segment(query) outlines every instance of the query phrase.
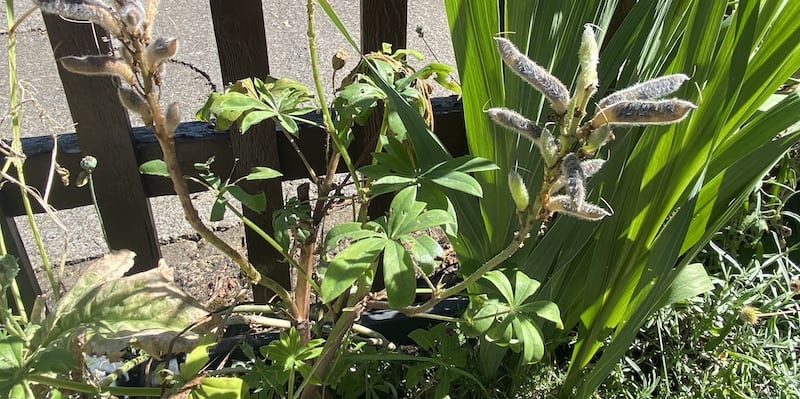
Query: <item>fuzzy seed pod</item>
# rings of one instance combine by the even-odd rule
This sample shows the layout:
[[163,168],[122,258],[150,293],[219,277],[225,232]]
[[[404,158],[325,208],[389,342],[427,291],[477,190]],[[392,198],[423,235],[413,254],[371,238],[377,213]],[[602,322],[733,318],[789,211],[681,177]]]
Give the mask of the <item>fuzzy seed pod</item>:
[[514,46],[512,42],[504,38],[496,37],[499,52],[503,60],[513,71],[539,91],[546,97],[556,112],[561,115],[565,114],[567,109],[570,98],[569,93],[565,85],[542,67],[529,59]]
[[597,221],[607,216],[611,216],[612,213],[596,205],[587,202],[575,203],[568,195],[558,195],[550,198],[545,207],[548,211],[561,213],[584,220],[593,221]]
[[541,137],[541,141],[539,146],[541,154],[545,163],[548,167],[552,167],[556,163],[557,157],[559,150],[560,145],[558,141],[555,137],[547,128],[542,130]]
[[87,75],[113,75],[118,76],[130,85],[136,85],[136,78],[132,69],[123,59],[110,56],[100,55],[94,56],[86,56],[82,57],[70,56],[64,57],[59,60],[64,68],[71,72]]
[[112,11],[104,2],[97,0],[32,0],[40,8],[42,12],[53,14],[69,19],[91,22],[100,26],[110,34],[116,37],[120,37],[122,31],[119,23]]
[[155,71],[158,66],[165,61],[171,58],[176,54],[178,47],[177,39],[173,38],[158,38],[147,46],[144,52],[144,58],[148,71]]
[[[587,160],[580,161],[580,168],[583,174],[584,181],[595,174],[601,169],[605,162],[603,159],[591,159]],[[562,162],[562,174],[552,185],[549,190],[550,195],[561,190],[567,183],[567,175],[563,173],[565,168]],[[564,157],[570,156],[568,163],[573,163],[572,158],[575,158],[569,154]],[[583,202],[584,198],[572,198]],[[570,166],[574,168],[574,165]]]
[[586,193],[585,189],[586,177],[581,166],[580,160],[576,157],[574,153],[569,153],[564,156],[561,166],[562,174],[565,179],[565,183],[568,196],[576,203],[581,203],[585,200]]
[[522,178],[516,170],[510,170],[508,177],[508,183],[511,195],[516,207],[517,211],[520,212],[524,211],[529,205],[529,193]]
[[598,109],[603,109],[615,104],[623,101],[644,100],[652,100],[660,98],[672,93],[679,89],[682,84],[690,78],[686,75],[682,74],[673,74],[642,82],[611,94],[598,102]]
[[165,117],[165,128],[169,134],[174,134],[175,131],[180,121],[180,110],[178,102],[174,102],[169,105]]
[[122,104],[128,109],[139,115],[142,119],[146,127],[147,126],[152,126],[153,122],[153,119],[151,111],[144,98],[135,90],[123,87],[118,87],[118,96]]
[[121,17],[125,27],[132,36],[137,37],[142,36],[142,29],[145,18],[145,12],[143,6],[137,1],[128,1],[119,7],[118,13]]
[[542,129],[531,121],[515,111],[505,108],[490,108],[487,112],[492,120],[499,125],[517,132],[524,137],[534,142],[538,142],[541,135]]
[[593,128],[598,128],[605,125],[659,125],[668,124],[680,121],[687,116],[689,111],[697,107],[690,102],[676,99],[671,100],[651,101],[622,101],[608,107],[600,110],[590,122]]
[[605,144],[614,139],[614,135],[609,126],[605,125],[591,131],[585,144],[582,148],[583,151],[587,153],[593,153],[605,145]]

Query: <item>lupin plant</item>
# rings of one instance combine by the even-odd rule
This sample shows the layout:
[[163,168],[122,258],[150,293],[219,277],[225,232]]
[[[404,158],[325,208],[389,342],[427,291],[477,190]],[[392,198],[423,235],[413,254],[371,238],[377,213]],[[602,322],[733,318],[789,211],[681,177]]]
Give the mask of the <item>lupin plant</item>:
[[586,180],[601,169],[605,160],[593,158],[599,149],[615,138],[611,128],[618,126],[662,125],[682,121],[695,106],[690,102],[678,99],[660,99],[678,90],[689,77],[681,73],[652,79],[615,92],[598,101],[595,113],[587,120],[587,108],[598,87],[599,48],[592,25],[584,26],[579,53],[579,72],[572,97],[564,84],[545,69],[528,58],[507,39],[500,37],[495,38],[500,56],[505,64],[525,81],[545,96],[554,112],[549,119],[554,121],[542,127],[511,109],[499,107],[487,109],[487,113],[495,123],[519,134],[536,145],[545,164],[544,183],[536,201],[529,203],[526,189],[518,173],[510,171],[509,186],[518,211],[524,215],[534,215],[538,221],[543,221],[555,212],[595,222],[612,215],[612,211],[587,201]]

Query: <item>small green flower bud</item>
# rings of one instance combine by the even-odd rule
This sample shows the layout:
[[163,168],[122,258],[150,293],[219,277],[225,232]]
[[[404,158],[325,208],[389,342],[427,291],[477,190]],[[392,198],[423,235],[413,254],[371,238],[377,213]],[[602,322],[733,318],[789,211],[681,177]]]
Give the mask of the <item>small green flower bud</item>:
[[91,156],[86,156],[81,159],[80,163],[80,167],[84,170],[90,173],[97,167],[97,160],[95,157]]
[[529,206],[529,193],[521,176],[516,170],[511,170],[508,175],[508,183],[511,195],[518,212],[523,212]]

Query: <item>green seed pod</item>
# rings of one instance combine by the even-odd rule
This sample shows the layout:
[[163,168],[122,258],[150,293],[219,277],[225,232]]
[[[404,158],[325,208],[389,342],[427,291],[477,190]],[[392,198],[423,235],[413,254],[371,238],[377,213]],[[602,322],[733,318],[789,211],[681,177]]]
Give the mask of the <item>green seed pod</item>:
[[529,206],[529,193],[522,178],[516,170],[510,170],[508,177],[508,183],[511,195],[518,212],[523,212]]
[[158,66],[165,61],[173,57],[177,53],[178,45],[177,39],[173,38],[158,38],[147,46],[144,52],[144,58],[148,71],[155,71]]
[[584,30],[578,55],[579,55],[580,71],[577,78],[576,87],[576,96],[575,107],[581,111],[584,112],[589,100],[597,90],[598,80],[597,66],[599,61],[599,49],[595,35],[591,25],[586,24]]
[[534,142],[538,142],[541,135],[542,129],[534,123],[520,114],[512,110],[505,108],[490,108],[487,112],[491,119],[496,123],[508,129],[514,130],[524,137]]
[[598,102],[598,109],[603,109],[615,104],[623,101],[646,100],[654,100],[675,92],[689,77],[683,74],[673,74],[642,82],[611,94]]
[[70,56],[64,57],[59,60],[64,68],[68,71],[85,75],[113,75],[119,77],[132,86],[136,84],[136,78],[132,69],[123,59],[110,56],[99,55],[87,56],[82,57]]
[[690,110],[697,107],[690,102],[676,99],[671,100],[651,101],[622,101],[600,110],[590,122],[591,126],[595,129],[605,125],[661,125],[675,123],[685,118]]
[[84,170],[90,173],[97,167],[98,162],[96,158],[92,156],[86,156],[81,159],[80,163],[80,167]]
[[118,87],[118,96],[122,104],[128,109],[134,112],[140,116],[146,126],[152,126],[153,122],[152,114],[150,109],[144,98],[135,90],[123,87]]
[[168,108],[165,117],[165,128],[169,134],[174,134],[175,130],[180,122],[180,110],[178,102],[172,102]]
[[553,109],[559,114],[562,115],[566,113],[570,97],[569,93],[565,85],[559,80],[542,67],[529,59],[514,46],[512,42],[504,38],[496,37],[499,52],[504,62],[518,75],[543,94],[551,104]]

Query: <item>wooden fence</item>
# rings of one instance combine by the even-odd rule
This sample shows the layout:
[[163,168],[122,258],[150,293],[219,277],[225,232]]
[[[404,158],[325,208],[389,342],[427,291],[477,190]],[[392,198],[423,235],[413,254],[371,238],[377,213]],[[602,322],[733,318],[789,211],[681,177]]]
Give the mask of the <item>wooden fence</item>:
[[[83,153],[95,156],[101,166],[93,174],[99,206],[110,247],[114,249],[128,248],[138,253],[133,273],[155,266],[161,256],[148,198],[174,193],[168,179],[139,175],[138,164],[161,157],[160,149],[152,133],[143,128],[132,128],[126,111],[118,101],[116,93],[117,79],[89,77],[67,72],[59,65],[59,72],[76,129],[75,133],[58,135],[57,162],[72,171],[78,171]],[[306,177],[306,171],[296,153],[282,134],[276,134],[274,123],[267,122],[255,127],[246,135],[217,133],[204,123],[188,122],[180,125],[176,132],[177,151],[185,175],[196,174],[192,165],[214,156],[216,170],[233,170],[241,176],[253,166],[266,166],[282,171],[286,180]],[[210,0],[212,19],[223,81],[227,83],[248,77],[263,77],[270,72],[261,0]],[[407,0],[361,0],[361,45],[364,52],[377,50],[384,41],[397,48],[406,47]],[[18,187],[6,184],[0,192],[0,218],[9,253],[18,257],[22,268],[18,280],[27,307],[41,291],[12,217],[25,214]],[[107,41],[96,40],[105,33],[93,31],[90,25],[68,22],[56,16],[45,15],[44,20],[55,56],[98,54],[97,44],[111,46]],[[448,134],[440,138],[455,156],[466,153],[463,119],[459,104],[452,98],[442,98],[434,102],[436,130]],[[26,155],[24,167],[27,180],[40,191],[48,176],[53,145],[51,137],[23,138],[23,149]],[[288,287],[290,274],[286,265],[277,261],[281,257],[251,231],[245,230],[249,259],[259,270]],[[245,214],[266,231],[271,232],[271,213],[284,204],[280,181],[269,180],[244,187],[251,192],[265,191],[269,209],[261,215],[245,210]],[[303,125],[298,144],[316,171],[324,175],[324,132],[317,128]],[[55,184],[49,202],[57,209],[68,209],[91,204],[88,189]],[[256,300],[264,299],[266,292],[256,290]],[[351,150],[357,154],[363,146],[356,142]],[[100,53],[110,52],[111,48],[101,48]],[[355,136],[363,138],[365,131],[360,131]],[[202,187],[192,186],[195,192]]]

